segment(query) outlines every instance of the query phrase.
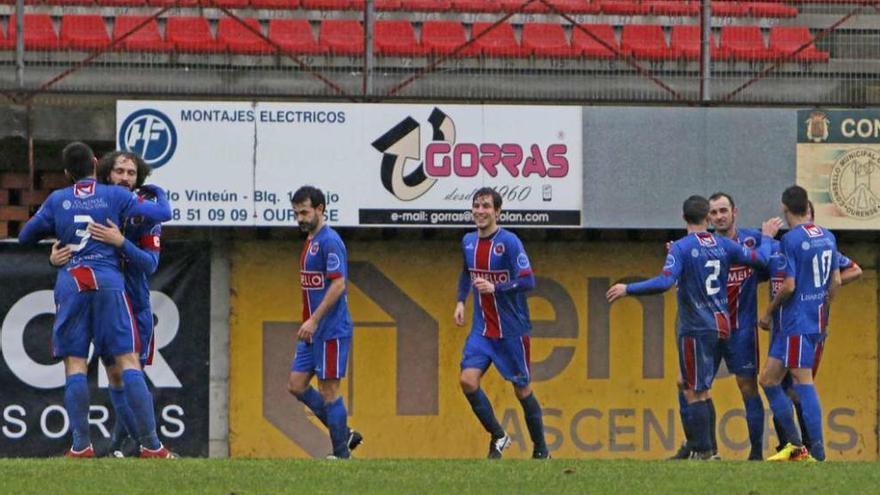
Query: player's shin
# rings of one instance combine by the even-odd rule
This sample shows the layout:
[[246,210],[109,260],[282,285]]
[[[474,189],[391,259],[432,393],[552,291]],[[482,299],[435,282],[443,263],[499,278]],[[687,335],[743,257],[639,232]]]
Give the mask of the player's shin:
[[157,435],[152,396],[147,387],[143,373],[136,369],[125,369],[122,374],[126,398],[134,416],[138,434],[137,439],[144,448],[151,450],[156,450],[162,447]]
[[86,375],[81,373],[77,373],[68,376],[66,380],[64,400],[65,408],[69,417],[71,426],[73,440],[72,445],[73,451],[82,451],[86,449],[91,445],[88,420],[89,410],[89,390]]
[[760,395],[756,394],[744,399],[745,411],[751,449],[749,459],[754,460],[758,460],[762,458],[763,446],[764,420],[764,407]]
[[823,441],[822,422],[822,410],[818,395],[814,384],[796,384],[794,387],[800,399],[803,413],[803,425],[809,436],[811,443],[809,450],[813,458],[820,461],[825,459],[825,454]]
[[708,409],[709,417],[709,430],[711,449],[713,454],[718,452],[717,443],[717,421],[716,412],[713,401],[710,397],[705,401]]
[[526,424],[532,441],[534,446],[534,452],[537,454],[545,454],[548,452],[545,440],[541,406],[535,397],[533,392],[528,397],[519,400],[523,409]]
[[127,437],[134,439],[138,436],[134,417],[133,413],[126,400],[124,387],[117,388],[112,386],[110,388],[110,396],[116,419],[113,432],[111,439],[111,449],[117,450],[123,440]]
[[687,416],[689,424],[689,429],[691,437],[688,441],[688,446],[692,452],[699,452],[703,453],[711,451],[710,416],[709,408],[707,402],[701,400],[688,405],[688,412]]
[[497,419],[494,413],[493,407],[485,394],[480,387],[476,391],[464,394],[470,404],[473,411],[487,432],[491,434],[493,438],[499,438],[505,435],[504,431]]
[[350,457],[350,451],[348,446],[349,430],[347,423],[347,412],[341,395],[333,401],[325,403],[328,426],[333,447],[333,455],[338,458],[346,458]]
[[788,443],[797,446],[801,446],[802,442],[799,430],[795,424],[791,401],[780,385],[765,385],[763,387],[771,409],[773,413],[775,422],[782,431]]
[[300,394],[295,395],[298,400],[307,406],[324,425],[329,427],[327,413],[324,400],[320,393],[313,386],[309,386]]

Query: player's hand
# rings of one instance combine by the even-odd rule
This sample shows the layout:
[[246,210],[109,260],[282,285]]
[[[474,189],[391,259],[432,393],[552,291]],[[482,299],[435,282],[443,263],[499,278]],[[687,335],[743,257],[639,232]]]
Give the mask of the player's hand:
[[626,290],[626,284],[619,283],[612,286],[606,293],[606,297],[609,303],[612,303],[617,300],[627,295]]
[[667,253],[669,253],[671,250],[674,244],[674,241],[667,241],[665,245]]
[[783,220],[778,217],[773,217],[763,222],[762,227],[762,234],[767,235],[774,238],[783,225]]
[[50,258],[50,263],[56,267],[65,265],[70,259],[72,255],[70,247],[66,245],[62,247],[60,241],[53,242]]
[[772,317],[770,314],[766,314],[761,317],[761,318],[758,323],[758,326],[763,330],[770,330],[772,325]]
[[495,292],[495,285],[488,281],[482,278],[478,277],[474,279],[474,285],[480,294],[490,294]]
[[459,326],[463,326],[465,322],[464,319],[464,313],[465,307],[463,302],[457,302],[455,308],[453,317],[456,325]]
[[308,343],[312,343],[313,336],[316,330],[317,323],[311,318],[309,318],[302,324],[297,333],[298,338]]
[[93,239],[121,248],[124,243],[125,239],[121,232],[113,221],[107,218],[107,226],[95,223],[89,223],[87,228]]

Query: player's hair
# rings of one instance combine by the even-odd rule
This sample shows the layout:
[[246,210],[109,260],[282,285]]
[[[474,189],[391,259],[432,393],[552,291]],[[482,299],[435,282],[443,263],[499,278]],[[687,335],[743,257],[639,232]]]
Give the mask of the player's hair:
[[135,188],[140,188],[144,183],[146,179],[152,172],[152,168],[145,162],[141,156],[135,153],[127,151],[113,151],[102,156],[98,163],[97,170],[97,177],[98,181],[104,184],[110,184],[110,174],[115,164],[119,157],[123,157],[130,160],[136,165],[137,173]]
[[326,205],[325,194],[319,189],[310,185],[306,185],[299,188],[294,194],[291,201],[292,204],[298,204],[303,203],[307,200],[310,200],[312,208],[316,208]]
[[709,213],[709,203],[707,199],[698,195],[692,195],[683,202],[683,215],[686,222],[690,225],[697,225],[703,223],[706,219]]
[[500,194],[494,189],[490,187],[482,187],[474,192],[472,199],[475,200],[480,197],[489,196],[492,198],[493,208],[498,211],[502,205],[502,198]]
[[728,199],[731,208],[735,208],[735,202],[731,195],[727,193],[719,191],[711,195],[708,199],[710,202],[715,201],[719,199],[724,198]]
[[782,195],[782,202],[791,214],[802,216],[808,214],[809,201],[807,192],[804,188],[794,185],[787,188]]
[[815,211],[814,206],[811,200],[808,200],[808,216],[812,222],[815,218]]
[[91,148],[86,144],[82,142],[71,142],[62,150],[62,161],[64,169],[70,176],[75,181],[91,176],[94,172],[94,163],[95,155]]

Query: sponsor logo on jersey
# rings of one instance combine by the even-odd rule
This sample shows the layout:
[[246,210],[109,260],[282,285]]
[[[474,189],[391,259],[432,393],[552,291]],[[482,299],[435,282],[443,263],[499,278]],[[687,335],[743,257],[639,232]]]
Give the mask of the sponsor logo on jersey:
[[736,265],[730,267],[728,274],[728,285],[740,285],[752,275],[753,271],[751,267],[744,265]]
[[177,135],[176,130],[170,118],[158,110],[148,108],[136,111],[128,116],[121,125],[117,139],[119,149],[136,153],[142,156],[145,162],[154,169],[158,168],[167,163],[172,157],[177,147]]
[[803,228],[807,234],[809,238],[814,238],[821,237],[823,234],[822,228],[813,224],[808,224],[803,226]]
[[472,282],[477,278],[481,278],[495,284],[508,282],[510,279],[509,271],[505,270],[488,270],[470,269],[470,278]]
[[700,232],[702,233],[697,233],[697,239],[700,245],[704,247],[715,247],[717,243],[713,235],[705,232]]
[[76,183],[74,187],[74,194],[76,198],[80,199],[84,199],[90,197],[94,195],[96,182],[91,181],[87,181],[89,182]]
[[502,243],[497,243],[496,245],[495,243],[493,250],[495,255],[498,256],[503,255],[505,251],[505,245]]
[[528,268],[531,265],[527,256],[524,252],[520,253],[517,257],[517,264],[519,268],[524,269]]
[[324,288],[324,275],[322,272],[308,271],[300,271],[301,284],[301,288],[305,290],[319,290]]

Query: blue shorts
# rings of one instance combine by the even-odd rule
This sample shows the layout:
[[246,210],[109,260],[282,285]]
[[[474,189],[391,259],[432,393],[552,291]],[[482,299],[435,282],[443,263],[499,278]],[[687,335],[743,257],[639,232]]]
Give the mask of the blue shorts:
[[307,373],[314,373],[320,380],[341,379],[346,375],[351,339],[350,337],[324,340],[315,340],[311,343],[300,340],[297,345],[296,352],[291,365],[291,371]]
[[53,328],[53,356],[58,357],[74,356],[88,359],[90,343],[94,343],[96,355],[119,355],[140,351],[140,340],[138,339],[135,320],[128,298],[122,290],[89,290],[69,295],[57,304],[55,322]]
[[524,387],[530,383],[530,337],[526,335],[519,337],[507,337],[499,339],[491,339],[476,333],[470,333],[465,343],[461,365],[461,369],[472,368],[479,369],[485,372],[490,364],[494,364],[499,373],[507,380],[520,387]]
[[759,352],[757,334],[757,327],[750,329],[738,329],[731,331],[728,338],[719,341],[719,365],[721,359],[723,359],[729,372],[737,376],[744,377],[752,377],[756,376],[759,368]]
[[774,332],[770,343],[769,356],[780,360],[787,369],[801,368],[817,368],[824,345],[825,333],[815,333],[799,335],[785,335],[780,332]]
[[716,333],[701,335],[678,336],[679,363],[681,375],[686,389],[697,391],[706,391],[711,389],[719,357],[719,340]]

